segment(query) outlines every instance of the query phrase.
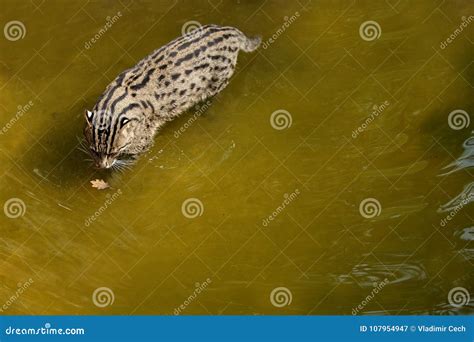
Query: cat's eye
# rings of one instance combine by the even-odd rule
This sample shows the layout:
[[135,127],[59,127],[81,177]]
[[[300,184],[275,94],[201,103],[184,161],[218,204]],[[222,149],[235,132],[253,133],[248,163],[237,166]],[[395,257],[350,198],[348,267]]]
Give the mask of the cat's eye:
[[129,121],[130,123],[130,119],[126,118],[122,118],[120,121],[120,126],[122,127],[128,123]]

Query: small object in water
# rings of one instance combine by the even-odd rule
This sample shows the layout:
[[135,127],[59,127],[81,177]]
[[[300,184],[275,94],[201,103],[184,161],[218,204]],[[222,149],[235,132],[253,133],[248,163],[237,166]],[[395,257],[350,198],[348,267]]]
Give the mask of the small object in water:
[[92,184],[92,187],[97,189],[100,190],[106,189],[110,187],[110,185],[105,181],[101,179],[96,179],[89,182]]
[[257,49],[262,41],[260,37],[249,38],[236,28],[206,25],[172,41],[143,59],[135,66],[123,72],[108,86],[91,111],[85,110],[85,124],[84,132],[88,148],[97,167],[104,168],[123,169],[133,162],[138,155],[148,150],[153,144],[153,139],[157,131],[166,123],[205,99],[217,94],[227,86],[236,66],[239,51],[251,52]]

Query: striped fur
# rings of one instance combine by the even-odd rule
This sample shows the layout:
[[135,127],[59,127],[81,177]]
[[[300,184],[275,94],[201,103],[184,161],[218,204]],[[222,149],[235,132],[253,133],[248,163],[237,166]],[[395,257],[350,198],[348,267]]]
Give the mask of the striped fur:
[[164,123],[171,120],[199,102],[220,92],[228,83],[235,69],[239,51],[252,52],[260,45],[260,38],[248,38],[236,28],[208,25],[179,38],[156,50],[132,68],[123,72],[108,86],[91,111],[86,111],[86,126],[84,132],[90,151],[98,167],[103,168],[112,167],[116,161],[129,156],[136,156],[151,148],[155,134]]

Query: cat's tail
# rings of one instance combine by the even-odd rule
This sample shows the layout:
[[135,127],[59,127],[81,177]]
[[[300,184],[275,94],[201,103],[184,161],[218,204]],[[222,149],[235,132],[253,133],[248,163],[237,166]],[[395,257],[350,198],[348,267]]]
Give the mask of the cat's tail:
[[257,36],[249,38],[242,34],[241,44],[240,49],[246,52],[252,52],[254,51],[260,46],[262,39],[260,36]]

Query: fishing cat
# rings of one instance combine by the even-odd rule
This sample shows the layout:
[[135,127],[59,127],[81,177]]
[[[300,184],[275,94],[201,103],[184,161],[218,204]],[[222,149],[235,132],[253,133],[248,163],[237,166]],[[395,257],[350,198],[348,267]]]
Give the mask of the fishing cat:
[[134,67],[123,72],[108,86],[91,111],[87,110],[85,114],[86,124],[84,132],[88,148],[98,168],[120,167],[120,164],[148,150],[153,144],[155,133],[166,123],[196,104],[220,92],[228,83],[235,69],[239,51],[251,52],[257,49],[261,42],[261,37],[249,38],[236,28],[206,25],[167,44],[143,59]]

